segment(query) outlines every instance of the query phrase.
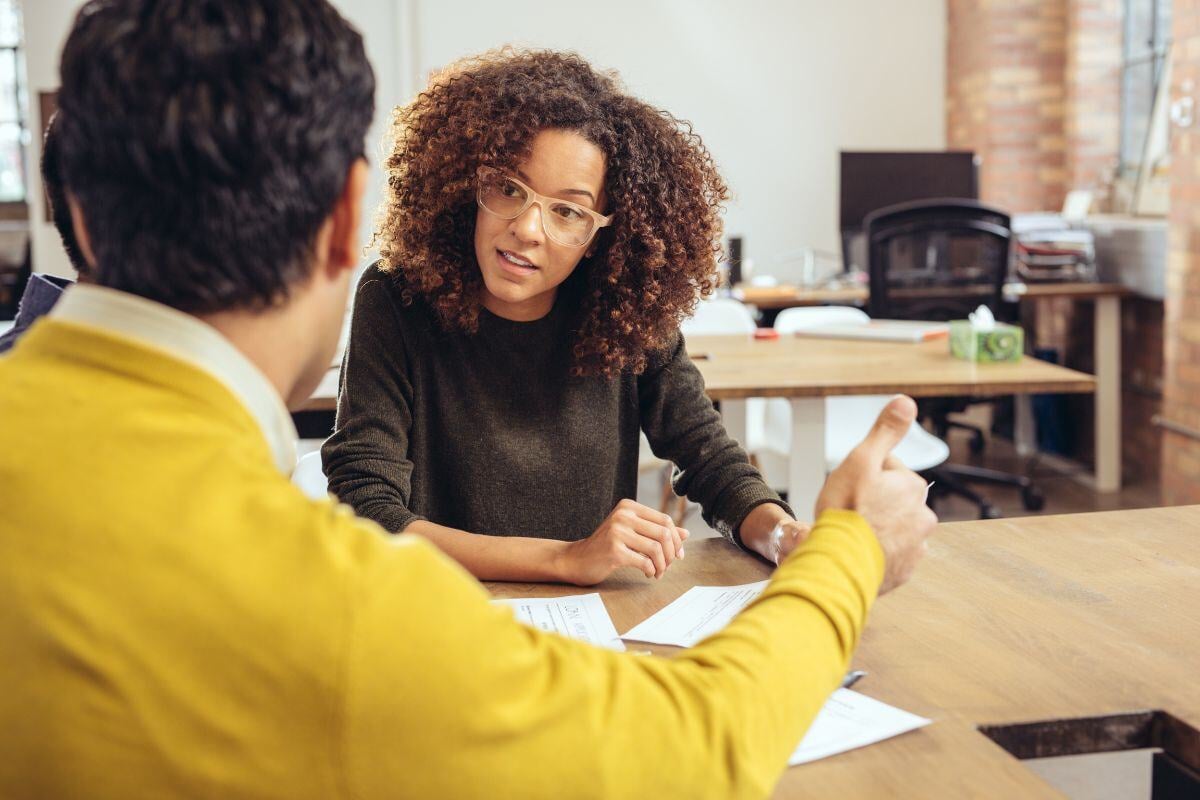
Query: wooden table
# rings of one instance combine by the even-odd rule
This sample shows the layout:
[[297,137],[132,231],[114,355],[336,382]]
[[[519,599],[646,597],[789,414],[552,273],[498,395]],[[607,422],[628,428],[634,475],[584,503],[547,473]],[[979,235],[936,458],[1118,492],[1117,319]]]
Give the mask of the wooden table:
[[[928,727],[879,744],[785,771],[775,794],[781,798],[1045,798],[1062,796],[977,730],[975,726],[1083,717],[1147,710],[1165,710],[1192,726],[1200,726],[1200,613],[1200,506],[940,525],[929,554],[910,583],[877,603],[852,666],[870,672],[855,690],[934,720]],[[694,585],[732,585],[766,578],[769,568],[719,539],[689,542],[686,559],[676,562],[658,582],[624,574],[598,586],[618,631],[628,630]],[[577,587],[525,584],[491,584],[496,597],[531,597],[581,593]]]
[[1087,393],[1096,390],[1092,376],[1027,357],[1016,363],[981,364],[950,358],[946,340],[914,344],[785,336],[775,340],[756,340],[746,335],[689,337],[688,350],[703,375],[709,396],[721,402],[728,432],[745,443],[747,422],[744,399],[752,397],[781,397],[790,400],[792,421],[788,484],[789,500],[798,513],[806,517],[825,478],[825,397],[906,393],[912,397],[1019,395],[1044,392]]
[[[1096,390],[1096,381],[1089,375],[1029,358],[1010,364],[978,364],[950,358],[945,339],[919,344],[784,337],[777,340],[755,340],[746,335],[690,337],[687,347],[704,377],[708,395],[721,403],[726,429],[743,444],[747,441],[746,397],[777,397],[789,399],[792,412],[792,438],[788,452],[801,455],[789,459],[787,488],[790,502],[800,515],[807,516],[825,479],[825,397],[835,396],[904,393],[914,397],[1021,395],[1036,393],[1088,393]],[[304,410],[328,411],[336,408],[338,368],[330,369]],[[1120,458],[1119,449],[1097,452],[1097,471],[1110,468],[1109,458]]]
[[[785,285],[773,287],[740,286],[734,289],[734,296],[741,301],[765,310],[779,310],[787,308],[839,304],[865,305],[870,297],[867,286],[843,286],[820,288],[803,288]],[[1009,301],[1062,297],[1077,299],[1097,299],[1130,295],[1132,291],[1123,285],[1084,282],[1050,283],[1034,283],[1010,282],[1003,287],[1004,298]]]
[[[1121,489],[1121,366],[1120,303],[1122,297],[1133,294],[1130,288],[1117,284],[1075,282],[1071,283],[1013,283],[1005,284],[1004,295],[1009,302],[1034,302],[1056,298],[1095,302],[1093,342],[1096,388],[1094,431],[1096,462],[1094,489],[1103,493]],[[788,285],[768,288],[744,286],[734,290],[735,297],[766,311],[796,307],[836,304],[865,305],[870,291],[864,286],[804,289]],[[1017,402],[1016,445],[1021,454],[1031,454],[1036,448],[1031,406],[1026,398]]]

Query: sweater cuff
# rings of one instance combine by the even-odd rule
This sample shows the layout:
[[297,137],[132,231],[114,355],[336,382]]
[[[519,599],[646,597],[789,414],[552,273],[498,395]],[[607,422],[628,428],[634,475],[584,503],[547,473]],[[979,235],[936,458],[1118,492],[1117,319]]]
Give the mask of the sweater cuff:
[[392,507],[377,515],[369,516],[390,534],[396,534],[403,533],[407,527],[414,522],[427,519],[422,516],[402,507]]
[[791,516],[795,518],[794,510],[761,480],[753,480],[742,484],[724,493],[714,506],[709,523],[718,533],[735,543],[738,547],[753,554],[741,541],[739,530],[742,523],[754,508],[765,503],[773,503],[780,506]]

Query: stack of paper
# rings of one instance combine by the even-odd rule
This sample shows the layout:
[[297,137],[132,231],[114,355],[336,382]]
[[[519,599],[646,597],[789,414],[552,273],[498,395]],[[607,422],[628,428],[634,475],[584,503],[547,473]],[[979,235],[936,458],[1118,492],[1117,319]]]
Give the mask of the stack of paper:
[[830,324],[806,329],[796,332],[796,336],[843,339],[858,339],[915,343],[948,336],[949,324],[940,322],[879,319],[863,324],[846,323],[842,324]]
[[623,652],[625,647],[618,634],[599,593],[589,594],[554,598],[498,599],[495,603],[511,607],[520,622],[542,630],[577,639],[599,646]]
[[837,689],[831,695],[788,761],[791,767],[875,743],[927,725],[930,720],[893,707],[848,689]]
[[689,647],[724,628],[737,614],[762,593],[768,581],[761,581],[749,584],[725,587],[693,587],[663,609],[622,636],[625,640]]

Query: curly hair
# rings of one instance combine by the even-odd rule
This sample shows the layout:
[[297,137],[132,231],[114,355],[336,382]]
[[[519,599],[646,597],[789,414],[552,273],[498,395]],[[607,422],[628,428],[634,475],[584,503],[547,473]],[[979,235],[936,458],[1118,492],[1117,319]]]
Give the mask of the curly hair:
[[391,152],[386,161],[388,188],[375,236],[381,255],[381,268],[395,279],[407,304],[421,298],[447,330],[477,331],[482,280],[474,253],[475,177],[479,165],[513,170],[530,152],[533,140],[542,129],[573,130],[597,146],[606,158],[605,192],[614,224],[598,234],[593,252],[582,260],[567,283],[579,294],[571,372],[575,376],[644,372],[648,353],[667,345],[680,323],[715,288],[717,262],[721,254],[721,212],[729,192],[707,149],[690,125],[625,93],[614,73],[599,73],[577,54],[548,51],[519,51],[508,48],[461,60],[435,75],[423,93],[393,114]]

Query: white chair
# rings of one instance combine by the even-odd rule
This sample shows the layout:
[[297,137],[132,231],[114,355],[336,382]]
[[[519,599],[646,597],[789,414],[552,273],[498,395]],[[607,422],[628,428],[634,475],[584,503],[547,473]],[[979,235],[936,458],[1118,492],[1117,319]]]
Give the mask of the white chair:
[[685,336],[734,334],[740,333],[753,334],[757,326],[749,308],[739,301],[728,298],[715,298],[700,302],[693,316],[682,323],[681,330]]
[[321,454],[319,450],[305,454],[299,459],[290,480],[309,497],[317,500],[326,499],[328,495],[328,486],[326,477],[323,472]]
[[[753,335],[757,326],[750,308],[739,301],[728,298],[714,298],[700,303],[694,315],[682,323],[681,330],[684,336],[729,335],[740,334]],[[747,400],[722,401],[723,408],[728,412],[744,404],[745,416],[745,440],[740,443],[751,455],[763,445],[765,402],[763,398],[751,398]]]
[[[715,298],[699,303],[695,313],[680,326],[684,337],[695,336],[740,334],[752,335],[757,327],[753,315],[745,305],[738,301],[727,298]],[[660,510],[667,512],[670,506],[673,493],[670,481],[672,467],[670,463],[654,455],[644,433],[641,437],[639,457],[639,474],[655,470],[662,471],[661,481],[662,489]],[[747,422],[746,442],[741,443],[749,451],[762,440],[763,401],[759,398],[746,401],[724,401],[735,404],[744,403]],[[673,515],[678,523],[682,521],[686,508],[686,499],[680,498],[679,506]]]
[[[891,397],[883,395],[835,397],[826,398],[826,471],[832,471],[864,437]],[[791,437],[791,407],[786,399],[770,399],[765,408],[761,449],[756,452],[764,475],[772,486],[785,486]],[[867,324],[870,320],[866,313],[856,308],[846,307],[787,308],[775,320],[775,329],[782,335],[790,335],[802,330],[833,324]],[[893,452],[900,461],[915,471],[930,469],[946,461],[950,455],[947,444],[914,422],[908,433]],[[813,347],[820,347],[820,340],[813,339]]]

